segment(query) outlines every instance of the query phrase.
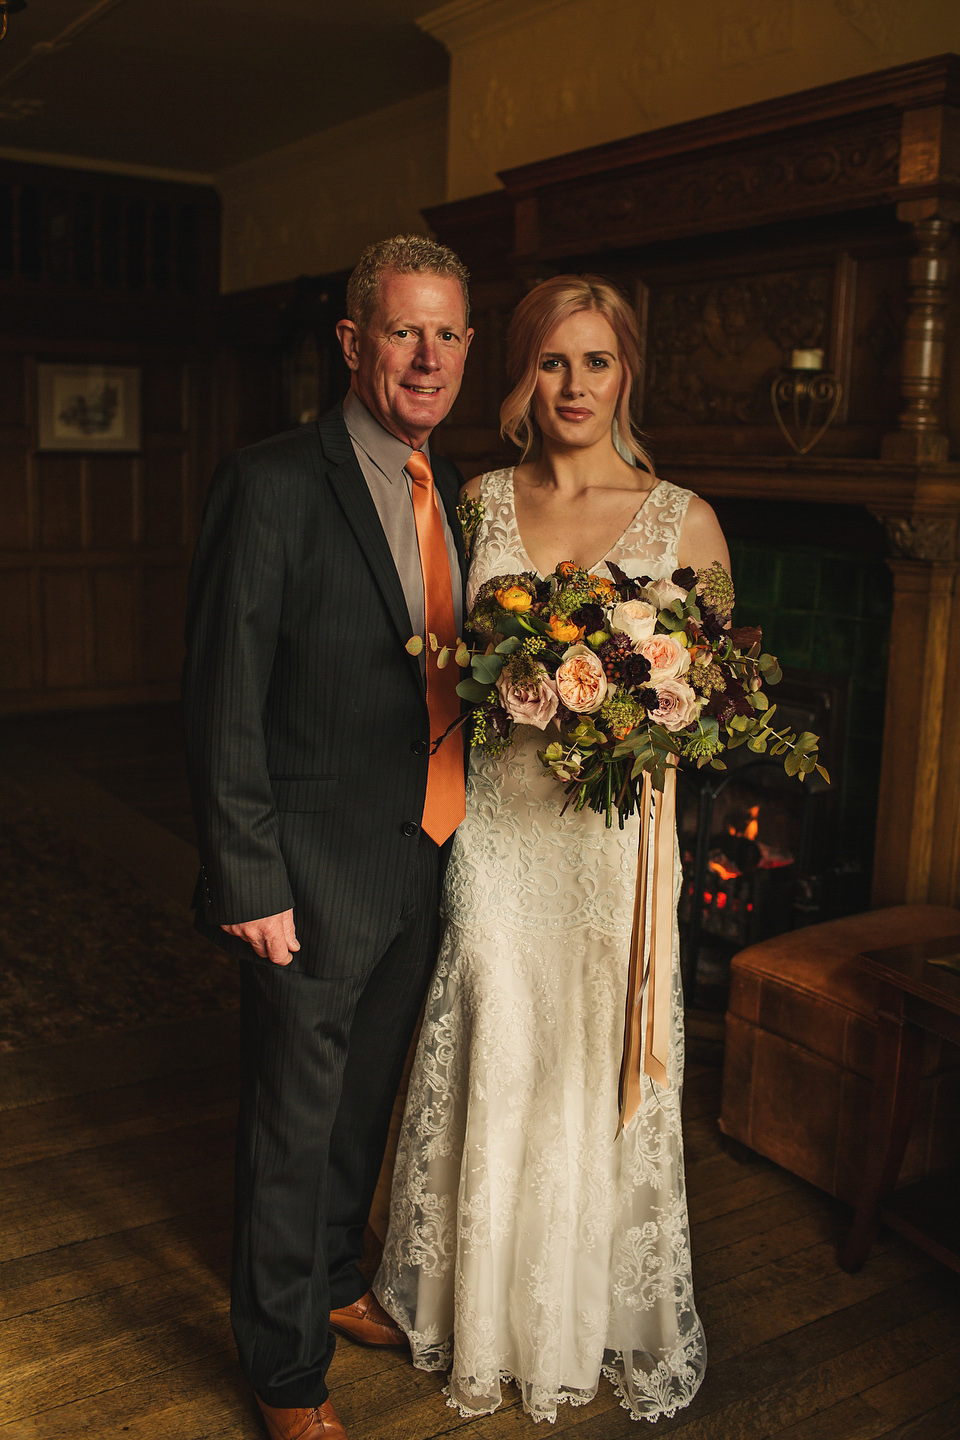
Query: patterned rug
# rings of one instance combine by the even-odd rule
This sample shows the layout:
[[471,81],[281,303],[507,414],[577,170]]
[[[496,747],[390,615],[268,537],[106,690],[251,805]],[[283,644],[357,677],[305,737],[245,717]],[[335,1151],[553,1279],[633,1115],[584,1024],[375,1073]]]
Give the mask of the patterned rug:
[[74,1039],[86,1034],[109,1032],[238,1008],[238,984],[234,962],[194,932],[186,915],[150,897],[105,855],[80,843],[21,787],[0,780],[0,1051],[20,1050]]

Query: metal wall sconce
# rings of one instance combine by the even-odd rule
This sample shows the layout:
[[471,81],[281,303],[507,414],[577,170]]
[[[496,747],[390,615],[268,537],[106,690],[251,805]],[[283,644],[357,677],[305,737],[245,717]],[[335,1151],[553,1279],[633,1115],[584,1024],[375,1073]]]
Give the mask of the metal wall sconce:
[[26,8],[26,0],[0,0],[0,42],[6,35],[9,15],[15,13],[22,11]]
[[778,373],[771,383],[771,400],[776,420],[783,434],[795,452],[801,455],[808,453],[822,437],[836,416],[842,397],[842,384],[832,375],[822,371],[824,351],[820,349],[793,350],[789,370]]

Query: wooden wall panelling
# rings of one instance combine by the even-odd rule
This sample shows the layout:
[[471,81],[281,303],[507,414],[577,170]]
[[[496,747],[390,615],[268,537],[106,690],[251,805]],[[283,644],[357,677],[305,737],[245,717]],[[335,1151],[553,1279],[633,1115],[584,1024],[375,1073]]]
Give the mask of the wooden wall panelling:
[[33,637],[33,610],[29,572],[24,568],[0,568],[0,694],[31,690],[34,684],[33,663],[34,650],[30,642]]
[[85,548],[97,551],[129,550],[138,540],[139,490],[139,458],[128,454],[91,454],[81,459],[86,507],[84,531]]
[[35,465],[39,530],[38,538],[41,550],[80,550],[84,543],[84,459],[77,455],[61,453],[43,453],[36,456]]
[[92,600],[87,572],[78,565],[50,565],[41,570],[43,640],[44,644],[43,684],[50,691],[86,690],[94,685]]
[[[178,693],[184,589],[196,524],[196,500],[217,447],[214,379],[218,293],[218,200],[213,190],[0,163],[0,297],[5,321],[0,343],[0,594],[5,602],[0,628],[5,673],[0,681],[0,710],[97,705],[173,697]],[[137,365],[142,379],[142,449],[138,454],[37,452],[36,367],[39,362]]]
[[140,634],[142,571],[140,567],[102,567],[87,572],[92,594],[92,611],[94,642],[94,684],[99,687],[136,685],[142,678],[144,657]]
[[182,565],[163,564],[160,558],[155,563],[144,566],[142,573],[142,599],[141,624],[144,682],[159,684],[166,682],[172,672],[178,675],[182,663],[186,592]]

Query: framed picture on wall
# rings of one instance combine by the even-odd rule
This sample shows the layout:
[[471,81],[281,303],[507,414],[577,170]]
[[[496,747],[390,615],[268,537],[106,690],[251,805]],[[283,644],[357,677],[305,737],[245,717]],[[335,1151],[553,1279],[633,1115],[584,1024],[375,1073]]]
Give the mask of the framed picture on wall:
[[136,451],[140,449],[140,367],[61,364],[38,364],[38,448],[43,451],[58,450],[81,451]]

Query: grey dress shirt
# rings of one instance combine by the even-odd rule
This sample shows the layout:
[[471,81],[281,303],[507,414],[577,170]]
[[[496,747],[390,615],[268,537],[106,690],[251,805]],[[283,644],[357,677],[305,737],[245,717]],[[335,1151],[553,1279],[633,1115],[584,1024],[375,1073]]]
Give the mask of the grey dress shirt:
[[[411,623],[411,635],[425,635],[425,610],[423,581],[412,500],[412,482],[404,467],[411,453],[411,447],[388,431],[374,418],[352,388],[343,402],[344,420],[357,458],[377,510],[401,583]],[[463,633],[462,579],[456,547],[442,504],[438,502],[450,568],[455,621],[458,636]],[[428,446],[425,442],[422,453],[430,460]]]

